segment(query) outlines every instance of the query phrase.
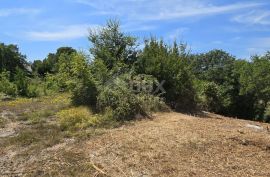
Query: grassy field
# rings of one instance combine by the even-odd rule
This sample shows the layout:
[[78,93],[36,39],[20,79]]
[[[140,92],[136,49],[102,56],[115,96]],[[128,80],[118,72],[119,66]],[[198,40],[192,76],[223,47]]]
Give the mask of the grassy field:
[[[19,98],[14,100],[0,102],[0,176],[116,176],[192,176],[270,176],[270,139],[269,124],[233,119],[205,112],[202,116],[196,117],[173,112],[155,114],[152,119],[147,119],[118,124],[114,122],[104,127],[97,115],[87,108],[83,107],[71,107],[69,94],[61,94],[34,99]],[[71,121],[73,125],[66,123]]]

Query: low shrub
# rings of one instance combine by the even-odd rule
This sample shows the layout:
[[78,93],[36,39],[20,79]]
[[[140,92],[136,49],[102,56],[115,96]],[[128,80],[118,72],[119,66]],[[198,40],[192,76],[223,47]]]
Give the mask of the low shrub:
[[72,131],[82,129],[84,129],[91,126],[96,126],[99,124],[99,120],[97,116],[93,115],[93,113],[86,107],[75,107],[64,110],[63,110],[57,113],[56,115],[58,118],[59,123],[62,130]]
[[26,92],[27,96],[28,97],[32,98],[40,96],[40,93],[38,89],[38,85],[36,84],[29,84],[27,88],[27,94]]
[[129,84],[119,77],[110,84],[104,87],[100,92],[97,99],[97,106],[99,111],[103,112],[113,119],[118,120],[129,120],[134,118],[138,115],[144,116],[148,116],[153,111],[158,111],[167,109],[165,104],[160,98],[155,96],[148,93],[135,93],[129,86]]

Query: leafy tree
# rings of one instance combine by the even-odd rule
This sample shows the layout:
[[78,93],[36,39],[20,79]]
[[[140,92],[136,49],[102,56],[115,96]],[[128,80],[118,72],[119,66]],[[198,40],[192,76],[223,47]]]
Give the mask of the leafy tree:
[[126,35],[122,32],[120,30],[120,23],[117,21],[113,20],[109,20],[107,23],[106,27],[104,27],[97,31],[93,30],[91,30],[88,38],[92,45],[90,51],[95,59],[99,59],[103,60],[104,64],[111,70],[116,63],[121,62],[128,64],[133,63],[136,59],[136,53],[135,49],[136,45],[136,38]]
[[166,45],[161,39],[160,41],[153,38],[149,40],[145,41],[145,47],[142,52],[139,56],[138,62],[136,64],[137,72],[143,74],[151,75],[157,78],[160,83],[164,82],[163,86],[166,92],[163,96],[166,98],[166,102],[176,109],[180,111],[190,111],[196,109],[195,96],[195,91],[193,85],[193,77],[189,70],[189,67],[187,55],[183,49],[183,45],[176,45],[175,43],[173,47]]
[[[49,53],[47,57],[43,61],[37,60],[33,62],[32,66],[32,70],[38,74],[43,77],[48,73],[57,73],[59,70],[60,62],[64,62],[62,61],[64,60],[60,61],[61,57],[61,55],[71,56],[73,54],[78,52],[74,49],[70,47],[61,47],[59,48],[58,48],[56,53]],[[68,58],[67,56],[66,58]]]
[[97,88],[96,83],[90,71],[88,63],[86,57],[82,54],[75,54],[72,56],[71,67],[71,74],[74,79],[75,77],[75,84],[72,90],[72,97],[73,103],[81,105],[83,104],[86,105],[90,105],[94,106],[96,105],[97,97]]
[[[206,103],[201,103],[207,105],[208,109],[217,113],[228,115],[235,115],[238,111],[237,102],[239,101],[238,96],[240,91],[239,84],[239,74],[234,70],[235,66],[236,59],[228,53],[222,50],[213,50],[204,54],[196,55],[192,57],[192,61],[191,63],[192,69],[195,74],[197,79],[207,82],[204,89],[205,91],[209,90],[213,90],[214,95],[209,95],[211,91],[207,94],[202,92],[202,96],[208,98],[205,100],[200,101],[206,101]],[[219,102],[218,108],[217,110],[217,105],[208,103],[207,99],[211,99]],[[207,97],[210,96],[210,98]]]
[[26,69],[27,64],[26,60],[26,56],[22,55],[19,51],[19,50],[18,46],[12,44],[8,45],[3,44],[5,43],[0,43],[0,72],[7,71],[11,72],[10,73],[10,77],[13,78],[16,72],[16,68],[19,68],[24,71],[28,71]]
[[253,57],[251,62],[244,65],[241,71],[240,81],[241,85],[241,94],[244,95],[249,95],[254,97],[255,99],[253,103],[254,110],[256,115],[257,119],[263,120],[264,114],[265,111],[270,100],[270,58],[269,51],[267,54],[261,57],[257,56]]
[[226,82],[230,82],[234,64],[235,58],[229,54],[222,50],[212,50],[212,51],[196,56],[194,60],[193,59],[193,64],[194,72],[197,76],[200,79],[209,81],[214,82],[221,85],[225,83]]

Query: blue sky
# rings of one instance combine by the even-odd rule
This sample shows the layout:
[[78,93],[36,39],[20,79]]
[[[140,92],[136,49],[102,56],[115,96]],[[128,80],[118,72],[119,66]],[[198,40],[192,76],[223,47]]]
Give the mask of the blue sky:
[[44,59],[49,52],[54,52],[58,47],[65,46],[70,46],[80,50],[88,50],[90,44],[87,39],[88,28],[98,28],[106,23],[106,19],[115,18],[120,20],[122,25],[122,30],[129,34],[136,36],[142,39],[151,35],[162,37],[165,41],[170,42],[176,39],[187,43],[193,53],[204,52],[213,49],[224,49],[239,58],[249,58],[250,55],[258,54],[262,54],[270,49],[270,0],[264,0],[188,0],[93,0],[45,0],[41,1],[33,0],[0,0],[0,42],[17,44],[23,54],[27,55],[28,60],[32,61],[36,59]]

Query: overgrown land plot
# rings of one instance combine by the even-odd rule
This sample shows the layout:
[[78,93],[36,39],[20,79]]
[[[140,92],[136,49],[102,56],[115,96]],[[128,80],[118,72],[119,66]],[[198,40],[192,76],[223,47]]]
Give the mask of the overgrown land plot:
[[137,49],[139,39],[121,32],[119,22],[110,19],[106,26],[97,30],[90,30],[88,38],[91,44],[91,56],[70,47],[62,47],[43,60],[37,60],[32,63],[27,62],[27,58],[19,52],[19,48],[15,45],[0,44],[0,176],[110,176],[114,177],[125,176],[145,177],[152,176],[270,176],[270,53],[260,56],[254,56],[249,60],[240,60],[222,50],[214,50],[200,54],[193,54],[187,51],[186,45],[176,41],[170,44],[153,37],[146,40],[143,49]]
[[259,123],[223,117],[218,115],[207,113],[200,117],[195,117],[173,112],[153,114],[152,119],[148,119],[126,123],[117,128],[97,128],[89,127],[75,132],[71,130],[65,131],[57,119],[58,115],[66,114],[67,118],[71,114],[77,114],[87,116],[91,119],[95,119],[90,111],[83,107],[70,108],[66,94],[34,100],[29,99],[6,102],[0,106],[2,114],[6,120],[5,124],[1,130],[0,144],[1,148],[1,167],[0,172],[2,176],[96,176],[177,176],[181,175],[186,176],[269,176],[270,150],[270,134],[267,130],[268,124]]

